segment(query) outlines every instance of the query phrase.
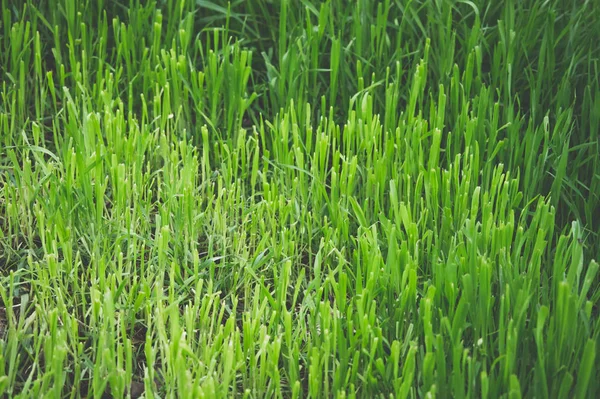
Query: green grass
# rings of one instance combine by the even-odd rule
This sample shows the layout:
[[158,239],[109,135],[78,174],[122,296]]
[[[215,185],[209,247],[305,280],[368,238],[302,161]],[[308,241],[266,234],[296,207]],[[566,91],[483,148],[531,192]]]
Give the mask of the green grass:
[[174,397],[497,398],[595,398],[600,396],[600,142],[600,2],[575,0],[383,0],[299,0],[154,0],[0,0],[0,396],[30,398]]

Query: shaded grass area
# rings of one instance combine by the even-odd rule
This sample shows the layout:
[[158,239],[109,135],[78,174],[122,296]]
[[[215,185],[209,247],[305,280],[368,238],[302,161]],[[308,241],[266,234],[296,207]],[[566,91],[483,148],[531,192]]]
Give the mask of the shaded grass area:
[[600,4],[592,1],[340,1],[114,1],[49,0],[44,2],[2,0],[0,39],[0,394],[16,397],[370,397],[598,397],[599,298],[600,102],[599,61]]

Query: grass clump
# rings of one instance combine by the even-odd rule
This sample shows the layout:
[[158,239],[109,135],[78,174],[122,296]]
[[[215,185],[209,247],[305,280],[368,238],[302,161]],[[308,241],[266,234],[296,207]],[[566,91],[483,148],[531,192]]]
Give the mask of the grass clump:
[[599,240],[600,162],[599,2],[570,0],[489,2],[481,0],[288,1],[250,0],[228,2],[196,0],[129,1],[49,0],[44,2],[1,0],[0,41],[0,395],[11,397],[396,397],[524,397],[591,398],[600,396]]

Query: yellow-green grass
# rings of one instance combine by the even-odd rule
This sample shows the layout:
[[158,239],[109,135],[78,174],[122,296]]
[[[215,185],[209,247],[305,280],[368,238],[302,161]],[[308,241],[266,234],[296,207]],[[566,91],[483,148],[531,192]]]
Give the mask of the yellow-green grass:
[[172,397],[499,398],[594,398],[600,396],[600,291],[598,274],[600,214],[600,2],[575,0],[383,0],[296,0],[159,0],[0,0],[0,397]]

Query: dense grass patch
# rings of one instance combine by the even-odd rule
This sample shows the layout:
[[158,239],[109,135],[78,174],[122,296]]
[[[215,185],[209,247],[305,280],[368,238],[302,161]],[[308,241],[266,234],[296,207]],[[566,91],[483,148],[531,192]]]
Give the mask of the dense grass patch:
[[600,252],[600,2],[575,0],[383,0],[273,1],[137,0],[0,0],[0,396],[25,397],[328,397],[600,398],[600,279],[598,275]]

